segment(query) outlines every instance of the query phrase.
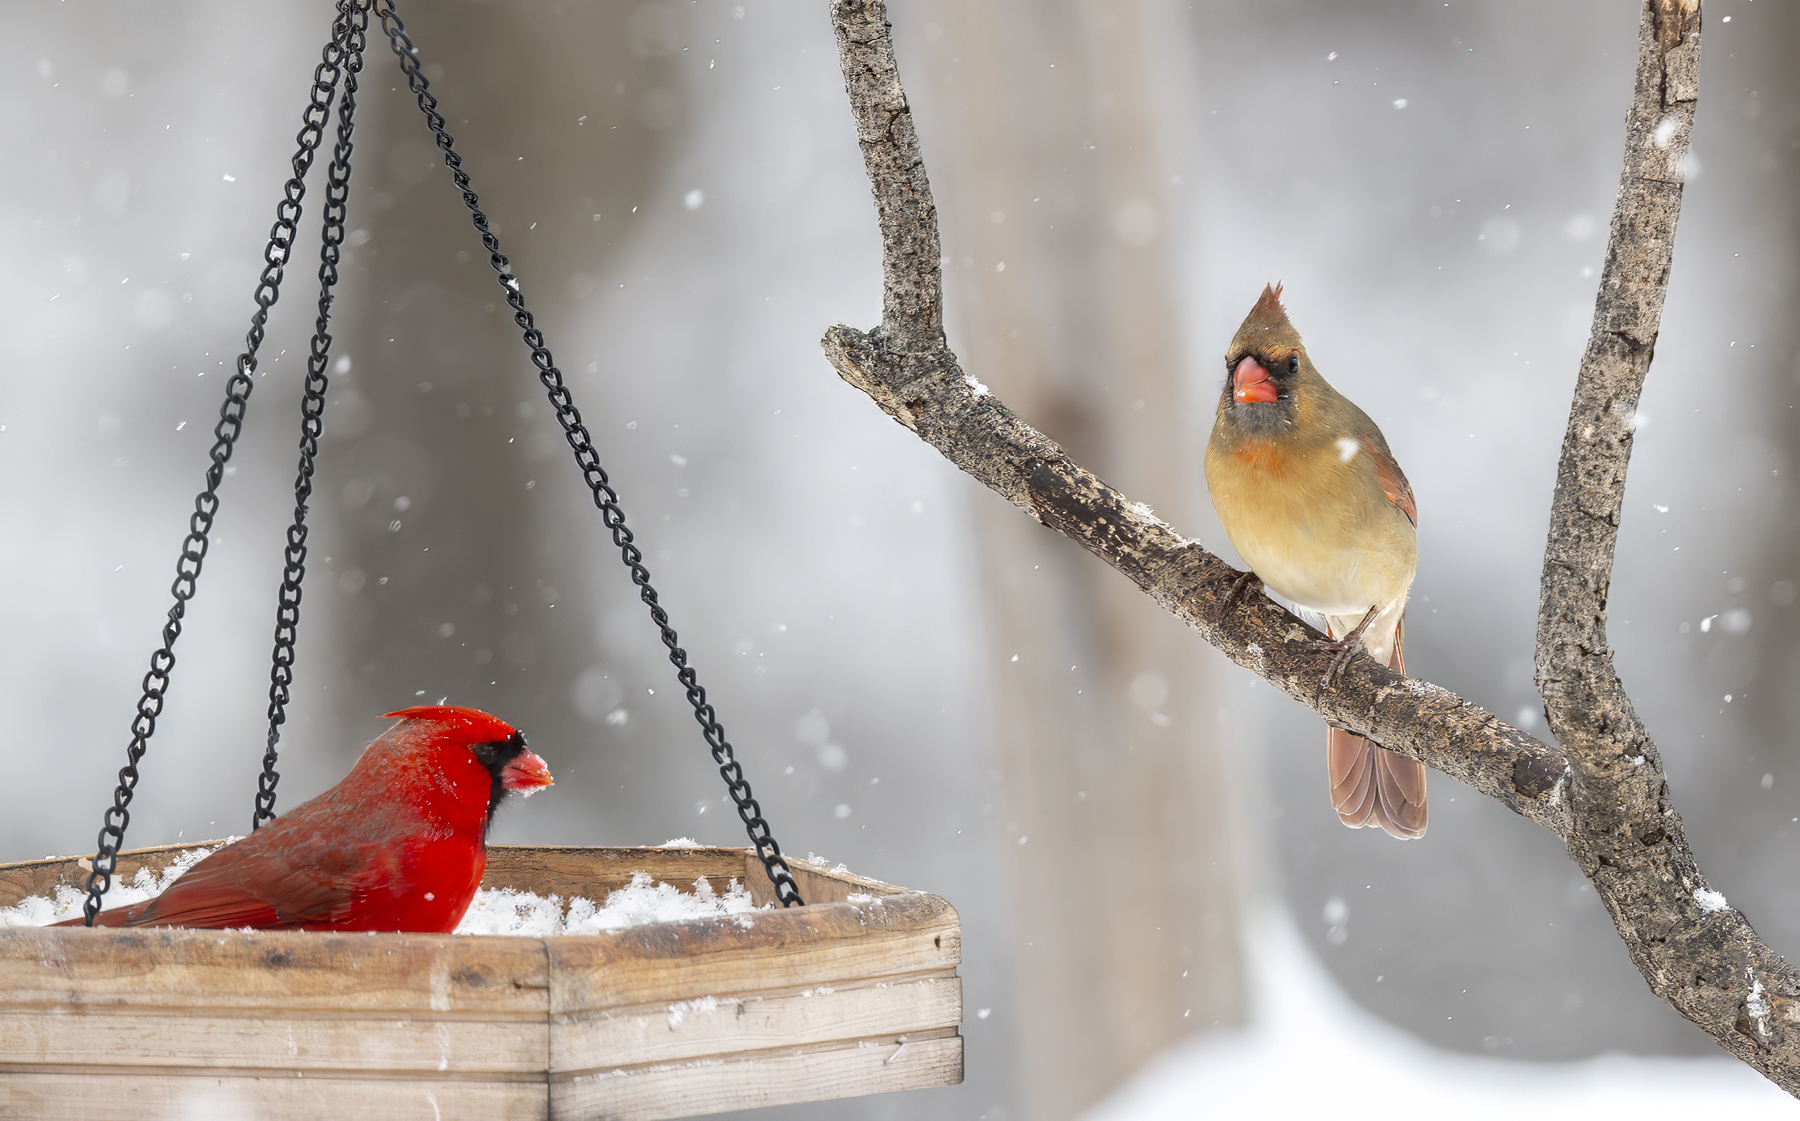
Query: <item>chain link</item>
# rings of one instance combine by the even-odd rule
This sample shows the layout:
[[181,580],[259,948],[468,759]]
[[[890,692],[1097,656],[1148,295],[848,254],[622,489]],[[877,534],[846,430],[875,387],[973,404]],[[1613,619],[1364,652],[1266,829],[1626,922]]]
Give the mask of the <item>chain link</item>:
[[520,285],[489,226],[441,113],[422,73],[417,53],[391,0],[376,0],[375,10],[464,201],[510,307],[561,426],[614,543],[656,625],[716,764],[783,907],[802,903],[796,883],[735,755],[659,600],[614,491],[585,426],[532,314],[526,310]]
[[307,548],[306,520],[328,386],[327,366],[332,339],[328,328],[345,228],[356,95],[366,41],[370,0],[348,0],[340,6],[349,24],[344,44],[343,88],[338,107],[338,130],[326,182],[321,239],[320,293],[303,394],[299,465],[295,485],[294,519],[287,532],[283,578],[279,593],[269,695],[267,743],[253,811],[252,832],[275,818],[278,744],[290,697]]
[[220,411],[202,491],[197,495],[171,590],[175,600],[162,633],[162,645],[152,655],[132,725],[126,765],[121,769],[112,805],[105,812],[91,871],[86,881],[85,924],[91,927],[110,886],[130,816],[129,809],[139,777],[138,768],[161,713],[175,660],[173,648],[182,631],[186,603],[195,595],[219,501],[217,492],[242,427],[269,309],[278,299],[284,268],[291,252],[305,192],[304,180],[326,127],[341,72],[349,24],[342,11],[354,0],[340,0],[332,35],[314,72],[309,104],[303,114],[303,126],[296,136],[297,150],[291,162],[292,177],[287,181],[263,255],[265,265],[254,294],[255,310]]

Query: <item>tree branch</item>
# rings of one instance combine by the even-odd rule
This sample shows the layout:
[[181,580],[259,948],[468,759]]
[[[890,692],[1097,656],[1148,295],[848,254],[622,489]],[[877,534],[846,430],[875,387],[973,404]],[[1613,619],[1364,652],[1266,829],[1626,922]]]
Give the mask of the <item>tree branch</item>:
[[1535,672],[1551,729],[1573,763],[1568,851],[1596,888],[1639,970],[1657,995],[1792,1094],[1800,1090],[1800,975],[1761,941],[1742,914],[1708,889],[1670,800],[1660,756],[1612,665],[1606,630],[1606,607],[1640,391],[1651,363],[1670,271],[1686,156],[1696,106],[1701,18],[1699,0],[1649,0],[1641,20],[1633,103],[1628,114],[1625,159],[1590,340],[1581,365],[1560,459],[1541,583]]
[[967,473],[1118,569],[1238,664],[1250,669],[1335,723],[1370,736],[1488,794],[1561,836],[1568,832],[1564,761],[1559,752],[1441,688],[1395,674],[1364,656],[1328,689],[1320,687],[1333,652],[1321,635],[1266,597],[1252,596],[1221,618],[1224,600],[1240,573],[1075,463],[1056,443],[1029,426],[964,371],[944,341],[935,210],[880,0],[833,0],[832,12],[846,84],[873,191],[884,245],[884,324],[868,334],[842,325],[827,330],[822,346],[840,375]]
[[1559,835],[1604,901],[1631,955],[1658,996],[1791,1093],[1800,1093],[1800,1028],[1800,980],[1733,909],[1716,909],[1682,836],[1656,752],[1613,671],[1605,637],[1605,602],[1638,392],[1648,367],[1667,284],[1685,154],[1697,93],[1700,0],[1645,0],[1625,168],[1590,345],[1582,367],[1561,462],[1543,578],[1537,665],[1551,726],[1573,759],[1441,688],[1396,674],[1363,655],[1327,687],[1322,685],[1332,650],[1322,636],[1265,596],[1250,596],[1228,613],[1224,605],[1240,573],[1087,471],[965,373],[944,340],[936,211],[894,56],[883,0],[831,0],[840,61],[876,204],[883,242],[884,306],[882,327],[866,333],[839,324],[821,342],[838,374],[966,473],[1117,569],[1236,663],[1256,673],[1327,719],[1456,778]]

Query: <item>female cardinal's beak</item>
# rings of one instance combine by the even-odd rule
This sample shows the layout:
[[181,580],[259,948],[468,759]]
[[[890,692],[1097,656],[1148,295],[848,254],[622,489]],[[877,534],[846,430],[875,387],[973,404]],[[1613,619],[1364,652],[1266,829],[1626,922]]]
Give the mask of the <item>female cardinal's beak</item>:
[[533,752],[526,750],[504,766],[501,772],[502,785],[507,789],[520,791],[527,797],[539,789],[553,785],[554,780],[544,760]]
[[1233,396],[1235,401],[1243,403],[1252,402],[1273,402],[1277,400],[1277,390],[1266,369],[1253,356],[1245,356],[1236,365],[1233,375]]

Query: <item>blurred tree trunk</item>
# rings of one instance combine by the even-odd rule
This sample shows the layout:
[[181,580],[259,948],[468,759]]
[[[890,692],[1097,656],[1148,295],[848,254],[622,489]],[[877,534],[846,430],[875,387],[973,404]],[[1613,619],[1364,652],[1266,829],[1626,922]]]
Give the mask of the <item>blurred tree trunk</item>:
[[[1219,723],[1221,665],[1177,621],[1072,543],[1016,517],[980,517],[1002,776],[998,815],[1018,926],[1010,934],[1025,1116],[1067,1118],[1095,1101],[1182,1034],[1240,1021],[1244,1007],[1232,849],[1233,804]],[[1177,524],[1191,524],[1204,500],[1200,462],[1209,415],[1189,407],[1169,258],[1155,67],[1140,6],[1131,0],[973,5],[927,0],[917,61],[926,146],[944,230],[952,340],[971,372],[1074,455],[1132,493],[1150,495]]]
[[[531,730],[549,743],[586,733],[566,702],[571,679],[592,657],[593,581],[554,578],[571,566],[548,560],[562,526],[598,516],[565,485],[577,475],[465,208],[383,35],[372,27],[356,141],[343,298],[337,304],[335,353],[352,361],[332,382],[315,516],[333,560],[313,577],[303,631],[329,607],[351,694],[328,707],[343,727],[319,740],[352,751],[377,728],[367,718],[402,705],[449,699],[503,713],[532,713]],[[662,175],[681,105],[671,64],[678,24],[667,6],[612,2],[565,10],[471,2],[403,12],[482,205],[522,281],[527,301],[585,410],[595,412],[588,364],[569,349],[570,309],[592,293],[609,259],[626,246],[624,217]]]

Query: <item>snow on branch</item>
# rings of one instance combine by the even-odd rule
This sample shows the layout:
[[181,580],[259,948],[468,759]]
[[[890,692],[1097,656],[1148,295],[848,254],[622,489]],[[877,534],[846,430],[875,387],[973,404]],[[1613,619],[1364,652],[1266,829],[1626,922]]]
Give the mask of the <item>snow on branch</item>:
[[883,246],[883,322],[872,331],[832,326],[821,343],[840,376],[969,475],[1114,567],[1229,657],[1325,717],[1470,785],[1561,837],[1609,910],[1629,953],[1658,996],[1791,1093],[1800,1093],[1800,978],[1702,878],[1672,808],[1658,755],[1614,672],[1605,636],[1605,605],[1639,389],[1649,366],[1667,285],[1698,82],[1701,0],[1643,0],[1634,95],[1628,118],[1625,162],[1591,340],[1581,370],[1560,465],[1542,581],[1537,673],[1553,731],[1569,756],[1435,685],[1404,678],[1362,655],[1328,686],[1321,685],[1333,653],[1323,636],[1260,594],[1225,608],[1242,574],[1097,478],[963,371],[944,338],[939,240],[935,209],[881,0],[830,0],[839,57],[877,211]]

